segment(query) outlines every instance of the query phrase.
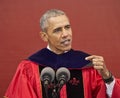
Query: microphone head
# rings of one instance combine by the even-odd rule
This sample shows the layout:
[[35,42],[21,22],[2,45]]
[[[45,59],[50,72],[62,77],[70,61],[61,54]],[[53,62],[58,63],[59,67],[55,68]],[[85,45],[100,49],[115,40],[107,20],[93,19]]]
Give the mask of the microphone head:
[[45,67],[41,72],[41,77],[40,75],[41,81],[46,81],[46,80],[50,82],[52,82],[53,81],[55,77],[55,73],[53,69],[50,67]]
[[69,81],[70,77],[70,72],[67,68],[63,67],[62,67],[58,69],[56,73],[56,79],[59,81],[64,80],[65,82]]

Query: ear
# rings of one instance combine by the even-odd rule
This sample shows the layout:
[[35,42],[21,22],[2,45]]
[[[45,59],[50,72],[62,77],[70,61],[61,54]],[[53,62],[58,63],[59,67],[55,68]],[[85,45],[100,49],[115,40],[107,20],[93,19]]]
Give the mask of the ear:
[[48,41],[48,37],[46,33],[47,32],[42,32],[41,30],[40,35],[42,40],[46,42]]

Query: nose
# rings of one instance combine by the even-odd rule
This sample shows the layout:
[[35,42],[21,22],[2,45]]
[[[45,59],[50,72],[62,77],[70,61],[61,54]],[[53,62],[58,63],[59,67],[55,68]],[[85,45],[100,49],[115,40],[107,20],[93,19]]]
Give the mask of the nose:
[[67,37],[68,35],[68,31],[64,29],[63,29],[62,33],[62,37]]

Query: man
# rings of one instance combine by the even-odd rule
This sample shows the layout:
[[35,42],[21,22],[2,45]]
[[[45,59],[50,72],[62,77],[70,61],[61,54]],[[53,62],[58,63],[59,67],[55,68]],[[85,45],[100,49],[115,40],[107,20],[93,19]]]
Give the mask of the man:
[[[14,77],[5,95],[8,98],[46,98],[46,95],[45,90],[43,84],[40,80],[40,74],[41,70],[47,66],[51,67],[55,70],[56,70],[61,67],[65,67],[69,69],[71,74],[71,77],[69,81],[63,86],[58,95],[58,98],[120,98],[120,94],[118,92],[120,89],[120,80],[116,79],[107,68],[105,65],[104,59],[102,56],[92,55],[79,51],[74,51],[76,50],[71,49],[72,45],[72,32],[70,23],[68,18],[66,14],[62,11],[54,9],[48,11],[41,17],[40,22],[41,29],[42,31],[40,33],[43,40],[48,43],[47,49],[46,47],[32,55],[27,59],[22,61],[18,67],[18,68]],[[48,98],[53,98],[52,91],[53,93],[53,87],[54,86],[50,85],[47,95],[50,97]],[[58,83],[55,79],[54,84]],[[55,88],[58,89],[58,87]]]

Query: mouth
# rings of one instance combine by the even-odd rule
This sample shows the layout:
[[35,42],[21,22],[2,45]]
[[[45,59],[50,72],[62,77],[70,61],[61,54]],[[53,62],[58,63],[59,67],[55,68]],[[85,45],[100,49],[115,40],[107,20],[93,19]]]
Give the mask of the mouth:
[[63,41],[60,43],[66,46],[70,45],[71,44],[71,40],[69,39],[67,39]]

